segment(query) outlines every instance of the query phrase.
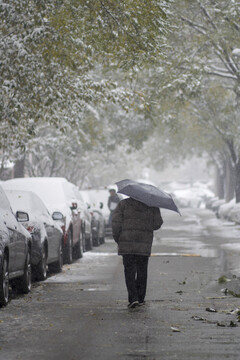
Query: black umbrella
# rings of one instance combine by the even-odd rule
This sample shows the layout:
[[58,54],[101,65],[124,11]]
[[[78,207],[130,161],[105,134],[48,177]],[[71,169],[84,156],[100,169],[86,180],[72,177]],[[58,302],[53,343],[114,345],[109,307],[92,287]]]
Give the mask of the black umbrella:
[[171,195],[165,192],[150,184],[141,183],[128,179],[126,179],[115,183],[118,187],[118,193],[124,194],[147,205],[151,207],[156,207],[163,208],[178,212],[181,215]]

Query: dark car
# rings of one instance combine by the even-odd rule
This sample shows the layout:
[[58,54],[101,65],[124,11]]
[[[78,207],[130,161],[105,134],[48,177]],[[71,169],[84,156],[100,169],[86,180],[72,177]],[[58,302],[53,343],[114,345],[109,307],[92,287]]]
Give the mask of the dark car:
[[23,226],[31,233],[33,242],[32,243],[32,265],[34,273],[39,281],[46,279],[47,273],[47,264],[50,271],[61,271],[63,260],[62,246],[63,236],[63,232],[60,226],[52,218],[41,199],[34,193],[30,191],[14,190],[4,190],[10,202],[12,208],[15,213],[19,209],[29,214],[29,221],[23,223]]
[[4,182],[4,189],[15,190],[29,190],[37,194],[42,200],[55,221],[61,226],[64,235],[63,248],[63,253],[65,262],[72,263],[73,257],[78,258],[83,257],[83,249],[80,213],[77,208],[77,204],[74,189],[74,185],[69,182],[64,178],[52,177],[37,177],[33,178],[20,178],[8,180]]
[[16,211],[16,219],[14,215],[7,197],[1,186],[0,187],[0,306],[4,306],[7,305],[9,298],[9,283],[18,290],[24,293],[28,293],[31,289],[31,255],[32,239],[29,233],[19,222],[24,221],[28,221],[28,214],[24,212]]

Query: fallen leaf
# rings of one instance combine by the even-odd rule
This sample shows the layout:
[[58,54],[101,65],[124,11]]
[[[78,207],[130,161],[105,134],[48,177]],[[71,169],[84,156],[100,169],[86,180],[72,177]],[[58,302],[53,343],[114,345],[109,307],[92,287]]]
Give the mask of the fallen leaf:
[[171,330],[174,332],[181,332],[179,328],[173,327],[171,327]]
[[217,326],[222,327],[226,327],[226,324],[221,322],[217,322]]
[[234,321],[230,321],[230,325],[229,323],[228,327],[237,327],[238,326]]
[[202,317],[196,316],[192,316],[192,320],[193,319],[197,321],[202,321],[207,320]]
[[205,311],[212,312],[216,313],[218,311],[216,309],[209,307],[205,309],[207,310]]

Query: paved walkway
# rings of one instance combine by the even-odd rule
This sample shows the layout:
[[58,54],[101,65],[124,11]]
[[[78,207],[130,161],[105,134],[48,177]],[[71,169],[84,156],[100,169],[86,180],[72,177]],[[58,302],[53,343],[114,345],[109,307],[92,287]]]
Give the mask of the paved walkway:
[[[168,212],[163,214],[165,221],[163,229],[156,233],[153,249],[153,255],[150,260],[148,291],[145,306],[132,310],[127,310],[127,296],[124,282],[121,258],[116,255],[116,245],[110,238],[105,244],[91,252],[85,254],[84,258],[71,265],[65,265],[62,274],[49,277],[45,283],[36,284],[31,294],[12,300],[8,307],[0,310],[0,360],[46,360],[68,360],[157,359],[170,360],[240,359],[240,323],[237,323],[238,316],[235,311],[240,305],[240,299],[223,293],[220,289],[230,286],[231,282],[219,284],[218,280],[223,274],[231,277],[239,254],[235,252],[231,261],[231,249],[222,245],[227,243],[231,244],[238,241],[231,231],[227,231],[228,238],[222,236],[224,227],[221,232],[211,212],[186,210],[181,218],[176,214]],[[207,307],[218,312],[206,311]]]

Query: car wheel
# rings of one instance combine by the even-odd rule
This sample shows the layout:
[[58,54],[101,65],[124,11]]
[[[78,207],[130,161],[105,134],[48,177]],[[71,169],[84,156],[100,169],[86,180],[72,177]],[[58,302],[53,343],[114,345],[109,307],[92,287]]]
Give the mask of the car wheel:
[[20,280],[18,284],[18,289],[25,294],[29,293],[31,290],[31,278],[32,274],[31,267],[31,250],[29,247],[28,250],[26,258],[24,270],[24,274]]
[[58,261],[54,263],[48,265],[48,268],[50,272],[60,272],[62,271],[63,261],[63,252],[62,241],[61,239],[59,246]]
[[73,231],[69,230],[68,235],[67,245],[66,252],[66,260],[68,264],[71,264],[73,260],[73,245],[72,236],[72,232]]
[[47,253],[45,245],[42,250],[42,257],[39,263],[36,268],[36,275],[38,280],[41,281],[45,280],[47,276]]
[[3,258],[2,267],[0,275],[0,307],[5,306],[8,304],[9,296],[9,278],[8,263],[8,259],[6,254],[4,254]]

